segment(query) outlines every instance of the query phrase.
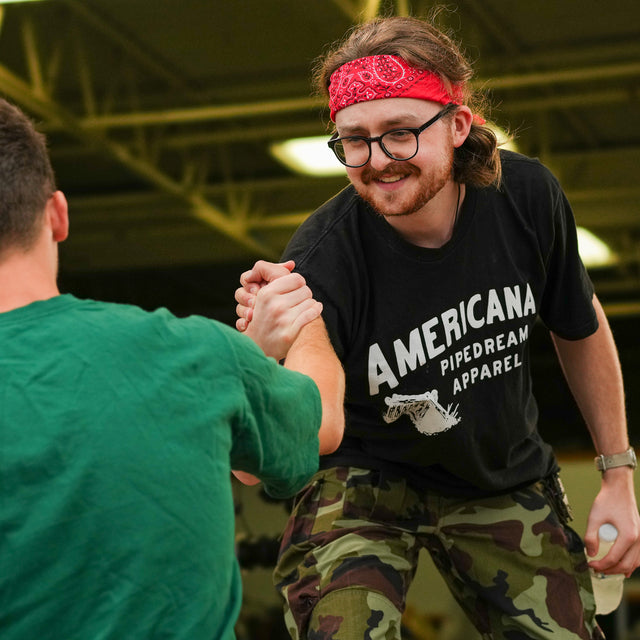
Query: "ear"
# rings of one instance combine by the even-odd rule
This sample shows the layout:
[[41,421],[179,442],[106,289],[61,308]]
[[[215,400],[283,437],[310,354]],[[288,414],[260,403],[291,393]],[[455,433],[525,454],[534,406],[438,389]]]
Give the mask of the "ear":
[[61,191],[55,191],[49,199],[46,206],[46,214],[52,233],[53,240],[57,242],[62,242],[68,237],[69,229],[68,206],[65,196]]
[[462,105],[455,110],[452,118],[453,136],[454,147],[457,148],[461,146],[465,141],[469,134],[473,120],[473,115],[469,107]]

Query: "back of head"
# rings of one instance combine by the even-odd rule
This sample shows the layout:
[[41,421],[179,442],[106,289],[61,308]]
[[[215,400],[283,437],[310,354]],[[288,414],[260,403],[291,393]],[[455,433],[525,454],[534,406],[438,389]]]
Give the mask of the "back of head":
[[17,108],[0,97],[0,254],[11,247],[27,250],[31,247],[39,231],[44,209],[48,199],[55,190],[55,181],[47,150],[45,137],[36,131],[30,119]]
[[[377,19],[355,27],[319,60],[314,71],[314,82],[316,90],[323,95],[328,95],[331,74],[342,65],[360,58],[377,55],[394,55],[402,58],[413,67],[426,70],[438,76],[451,94],[454,86],[462,97],[462,103],[470,107],[474,113],[481,113],[483,100],[476,96],[469,85],[473,70],[455,42],[451,38],[428,21],[411,17],[391,17]],[[474,122],[467,140],[454,154],[454,177],[456,181],[482,186],[499,183],[501,170],[496,137],[488,127]]]

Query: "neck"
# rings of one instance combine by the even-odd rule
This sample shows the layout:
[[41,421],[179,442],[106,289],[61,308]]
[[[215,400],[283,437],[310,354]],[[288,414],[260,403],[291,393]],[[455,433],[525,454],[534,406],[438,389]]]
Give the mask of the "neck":
[[48,299],[60,294],[57,286],[55,269],[52,270],[47,261],[34,259],[30,252],[24,252],[17,250],[13,250],[0,257],[0,313],[10,311],[25,306],[34,302]]
[[420,209],[412,214],[400,216],[385,216],[386,221],[409,243],[426,248],[440,248],[450,240],[453,234],[458,215],[466,193],[465,185],[450,180],[439,192]]

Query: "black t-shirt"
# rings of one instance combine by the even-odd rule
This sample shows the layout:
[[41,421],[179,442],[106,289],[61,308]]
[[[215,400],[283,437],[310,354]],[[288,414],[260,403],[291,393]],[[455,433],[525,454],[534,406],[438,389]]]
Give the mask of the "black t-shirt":
[[439,249],[425,249],[406,242],[349,187],[321,207],[296,231],[283,256],[292,260],[324,307],[323,316],[333,345],[345,368],[347,428],[340,449],[323,459],[322,466],[349,465],[392,471],[408,477],[414,484],[450,494],[475,495],[502,492],[539,479],[557,468],[553,453],[537,432],[538,409],[532,393],[528,347],[531,330],[538,316],[551,331],[566,339],[584,339],[598,328],[592,302],[593,288],[578,253],[575,225],[571,209],[556,179],[539,162],[514,153],[502,152],[503,180],[500,189],[468,187],[452,239]]

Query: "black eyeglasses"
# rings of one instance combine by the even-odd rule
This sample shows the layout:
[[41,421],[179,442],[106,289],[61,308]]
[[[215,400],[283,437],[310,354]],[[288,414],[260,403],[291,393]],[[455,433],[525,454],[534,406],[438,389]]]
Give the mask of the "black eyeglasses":
[[357,168],[366,165],[371,157],[371,146],[372,142],[378,142],[383,152],[391,159],[400,161],[409,160],[417,154],[419,146],[419,136],[422,132],[455,108],[456,104],[450,103],[422,126],[415,128],[402,128],[390,130],[377,137],[353,136],[337,137],[337,131],[327,143],[342,164],[351,168]]

